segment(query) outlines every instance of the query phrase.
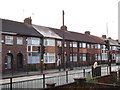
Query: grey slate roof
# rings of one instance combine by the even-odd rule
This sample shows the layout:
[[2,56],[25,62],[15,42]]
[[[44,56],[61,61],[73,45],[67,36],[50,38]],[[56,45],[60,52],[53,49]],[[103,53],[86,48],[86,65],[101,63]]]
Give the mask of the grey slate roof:
[[15,33],[19,35],[33,36],[39,37],[43,37],[42,34],[41,34],[35,30],[32,26],[33,25],[30,25],[19,22],[9,20],[1,19],[2,21],[2,32]]
[[47,27],[35,25],[32,25],[35,29],[45,37],[54,38],[58,39],[62,39],[62,37],[61,37],[54,32],[50,29]]
[[[64,38],[67,40],[77,41],[86,42],[93,43],[104,44],[98,40],[95,39],[88,35],[87,35],[80,33],[68,31],[64,31]],[[62,30],[53,28],[50,28],[50,29],[60,36],[62,37]]]

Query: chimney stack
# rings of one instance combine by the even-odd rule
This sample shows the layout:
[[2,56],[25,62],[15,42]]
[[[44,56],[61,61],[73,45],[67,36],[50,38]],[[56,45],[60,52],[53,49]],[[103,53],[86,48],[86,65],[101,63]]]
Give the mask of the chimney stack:
[[106,39],[106,35],[102,35],[102,38],[105,39]]
[[27,17],[29,18],[25,18],[24,21],[25,24],[32,24],[32,21],[31,17]]
[[67,31],[67,26],[61,26],[61,30]]
[[86,36],[87,35],[90,35],[90,31],[85,31]]

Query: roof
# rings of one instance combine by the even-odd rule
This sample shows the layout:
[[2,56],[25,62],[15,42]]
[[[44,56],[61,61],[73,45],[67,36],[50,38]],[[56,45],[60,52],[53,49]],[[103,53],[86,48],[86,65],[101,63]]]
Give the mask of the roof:
[[54,38],[58,39],[62,39],[62,37],[61,37],[54,32],[50,29],[47,27],[35,25],[32,25],[35,29],[45,37]]
[[101,39],[101,37],[96,36],[92,35],[88,35],[91,37],[95,39],[102,44],[106,44],[105,43],[103,39]]
[[109,39],[110,43],[110,45],[118,45],[119,47],[118,41],[111,39]]
[[[98,43],[101,44],[101,42],[87,35],[80,33],[68,31],[64,31],[64,35],[65,40],[79,41],[84,42],[94,43]],[[62,34],[62,30],[53,28],[49,28],[61,37],[63,36]]]
[[35,30],[32,26],[33,25],[30,25],[20,22],[13,21],[9,20],[1,19],[2,21],[2,32],[13,33],[15,33],[21,35],[34,36],[39,37],[43,37],[42,34],[41,34]]
[[104,38],[101,37],[101,38],[104,42],[105,40],[109,40],[111,46],[112,45],[115,46],[113,45],[117,46],[120,46],[118,42],[118,41],[112,39]]

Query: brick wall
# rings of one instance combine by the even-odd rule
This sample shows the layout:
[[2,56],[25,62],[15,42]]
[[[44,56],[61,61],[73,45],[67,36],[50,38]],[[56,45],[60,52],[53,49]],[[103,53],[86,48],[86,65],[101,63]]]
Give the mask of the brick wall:
[[[5,70],[5,65],[4,67],[5,63],[5,55],[6,57],[7,53],[11,53],[13,56],[13,68],[16,69],[17,65],[17,55],[18,53],[22,53],[23,57],[23,65],[25,65],[27,61],[27,50],[26,41],[26,37],[22,36],[18,36],[12,35],[11,36],[13,36],[13,45],[11,45],[5,44],[5,36],[6,36],[4,33],[2,36],[2,40],[4,40],[4,42],[2,44],[2,61],[3,73]],[[17,37],[23,37],[23,44],[21,45],[17,45]],[[8,35],[9,36],[11,35]]]

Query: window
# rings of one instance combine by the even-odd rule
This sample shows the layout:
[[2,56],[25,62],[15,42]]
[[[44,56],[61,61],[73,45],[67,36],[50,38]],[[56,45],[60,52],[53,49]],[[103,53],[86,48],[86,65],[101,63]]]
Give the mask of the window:
[[95,44],[95,49],[101,49],[101,45],[99,44]]
[[117,58],[116,54],[112,54],[112,60],[116,60],[116,56]]
[[98,49],[101,49],[101,45],[99,43],[98,45]]
[[116,57],[116,63],[120,63],[120,54],[117,54]]
[[80,57],[80,61],[86,61],[87,59],[87,54],[82,54],[81,52]]
[[[73,61],[75,61],[76,63],[77,59],[77,54],[73,54]],[[70,61],[72,61],[72,54],[70,54]]]
[[73,42],[73,47],[77,47],[77,42]]
[[27,38],[27,44],[30,45],[40,45],[40,39],[38,38],[33,38],[29,37],[31,38]]
[[107,53],[102,53],[102,60],[108,60],[108,56]]
[[55,53],[45,53],[44,56],[44,63],[55,63]]
[[86,54],[83,54],[83,61],[86,61]]
[[91,48],[94,49],[94,44],[91,44]]
[[34,52],[30,53],[28,53],[28,63],[31,64],[36,63],[40,63],[40,57],[38,53]]
[[5,36],[5,44],[13,44],[13,36]]
[[64,47],[67,47],[67,43],[65,41],[64,43]]
[[82,43],[79,43],[79,47],[82,48]]
[[60,47],[62,46],[61,41],[57,41],[57,46],[61,46]]
[[82,43],[82,47],[85,48],[86,48],[86,43]]
[[23,44],[23,38],[21,37],[17,37],[17,44],[21,44],[19,45]]
[[44,45],[47,46],[55,46],[55,39],[44,39]]
[[11,69],[12,57],[12,55],[11,54],[7,54],[6,56],[5,63],[5,69]]
[[117,47],[116,46],[112,46],[112,50],[117,50]]
[[101,54],[98,54],[98,60],[101,60]]
[[99,55],[95,54],[95,60],[98,60],[98,56]]
[[90,44],[87,44],[87,48],[90,48]]
[[70,42],[70,47],[73,47],[71,46],[76,47],[77,47],[77,42]]

